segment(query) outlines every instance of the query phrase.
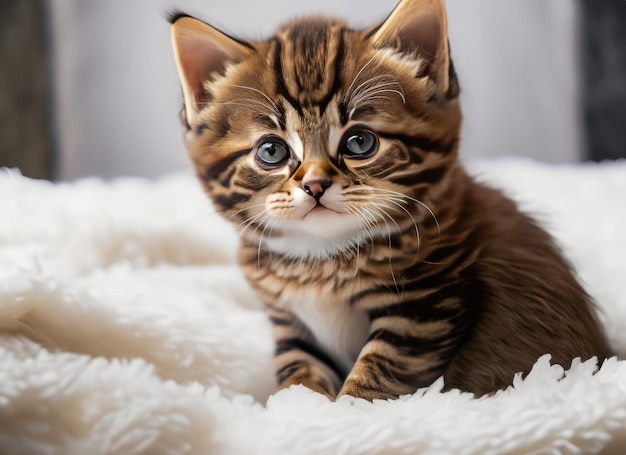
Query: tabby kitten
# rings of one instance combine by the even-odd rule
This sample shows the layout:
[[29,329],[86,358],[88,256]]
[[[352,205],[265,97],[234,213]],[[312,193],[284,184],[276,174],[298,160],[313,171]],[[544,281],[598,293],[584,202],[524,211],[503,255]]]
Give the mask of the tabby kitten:
[[549,235],[502,194],[471,179],[457,160],[461,119],[458,82],[449,52],[443,0],[403,0],[382,24],[365,30],[352,30],[343,21],[316,17],[288,23],[267,41],[242,41],[228,36],[198,20],[180,13],[171,19],[173,44],[184,96],[183,120],[187,147],[199,177],[218,211],[238,228],[241,238],[239,258],[246,276],[266,306],[274,328],[276,377],[279,389],[300,383],[333,399],[343,395],[384,400],[413,392],[444,375],[446,386],[485,395],[511,384],[515,372],[528,372],[538,357],[549,352],[554,362],[567,366],[574,357],[611,356],[589,300]]

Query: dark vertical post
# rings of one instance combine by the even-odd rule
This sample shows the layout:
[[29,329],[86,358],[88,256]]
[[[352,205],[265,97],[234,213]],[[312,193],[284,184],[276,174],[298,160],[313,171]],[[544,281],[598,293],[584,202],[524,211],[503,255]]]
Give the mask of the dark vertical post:
[[50,178],[52,159],[52,134],[50,126],[50,82],[47,55],[44,0],[0,0],[0,167],[18,167],[23,174],[35,178]]
[[583,74],[583,101],[587,158],[594,160],[615,159],[626,156],[626,0],[580,0],[581,9],[580,14]]

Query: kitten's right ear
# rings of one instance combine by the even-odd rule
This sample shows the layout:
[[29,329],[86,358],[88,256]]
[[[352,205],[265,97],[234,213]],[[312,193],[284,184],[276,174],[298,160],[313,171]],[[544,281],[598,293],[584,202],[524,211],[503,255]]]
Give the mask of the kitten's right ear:
[[173,48],[184,97],[187,122],[193,125],[195,116],[202,108],[203,104],[211,99],[211,94],[207,91],[205,83],[217,74],[223,74],[229,64],[236,63],[243,60],[254,52],[254,48],[247,43],[234,39],[205,23],[192,17],[181,14],[175,14],[171,20],[171,32]]

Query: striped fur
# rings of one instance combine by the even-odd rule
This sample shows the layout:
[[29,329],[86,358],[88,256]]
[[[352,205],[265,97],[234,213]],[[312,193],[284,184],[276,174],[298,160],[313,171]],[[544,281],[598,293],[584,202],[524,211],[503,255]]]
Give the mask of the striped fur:
[[444,374],[447,386],[482,394],[493,392],[511,383],[515,372],[527,372],[538,356],[551,352],[553,361],[567,366],[573,358],[611,355],[588,298],[548,235],[503,195],[470,179],[457,160],[461,119],[458,84],[449,53],[444,6],[440,0],[403,0],[380,26],[356,31],[340,20],[310,18],[287,23],[269,40],[254,42],[238,41],[195,19],[177,14],[172,23],[173,42],[186,103],[182,113],[187,146],[199,177],[218,211],[241,232],[240,262],[246,276],[266,306],[275,329],[278,388],[301,383],[332,398],[346,394],[368,399],[391,398],[413,392]]

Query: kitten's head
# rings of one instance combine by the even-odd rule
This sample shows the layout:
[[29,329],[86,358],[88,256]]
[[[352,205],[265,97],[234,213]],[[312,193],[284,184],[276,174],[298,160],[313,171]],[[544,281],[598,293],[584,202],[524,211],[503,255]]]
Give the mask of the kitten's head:
[[461,117],[456,76],[449,56],[445,11],[442,0],[403,0],[381,25],[365,30],[353,30],[341,21],[315,17],[288,23],[267,41],[246,42],[232,38],[195,18],[179,15],[172,19],[173,44],[184,96],[183,120],[186,127],[186,143],[197,173],[218,210],[242,230],[249,241],[262,242],[268,249],[297,257],[331,255],[373,238],[412,227],[430,216],[426,204],[444,191],[447,175],[456,158]]

